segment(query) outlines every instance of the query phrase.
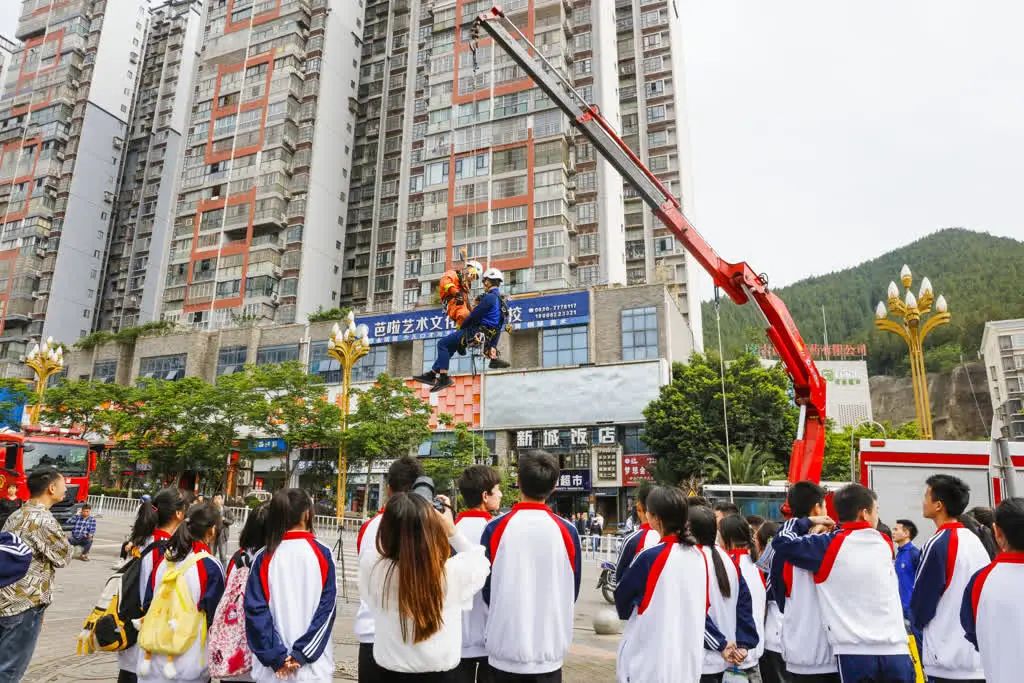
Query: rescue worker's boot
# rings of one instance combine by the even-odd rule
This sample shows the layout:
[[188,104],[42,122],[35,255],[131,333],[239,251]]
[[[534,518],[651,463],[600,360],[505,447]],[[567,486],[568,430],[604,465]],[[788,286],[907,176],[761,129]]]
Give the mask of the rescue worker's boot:
[[437,381],[430,391],[432,393],[436,393],[454,385],[454,382],[448,373],[438,374]]
[[506,369],[511,367],[511,363],[502,359],[498,357],[494,357],[496,358],[491,359],[489,365],[490,369]]
[[437,374],[432,370],[430,370],[425,373],[413,377],[414,380],[424,384],[432,386],[436,383],[437,379]]

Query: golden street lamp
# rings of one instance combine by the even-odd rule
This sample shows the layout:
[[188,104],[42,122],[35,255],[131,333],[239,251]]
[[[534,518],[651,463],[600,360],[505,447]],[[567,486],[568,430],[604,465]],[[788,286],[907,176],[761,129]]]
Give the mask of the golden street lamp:
[[[342,417],[342,429],[346,432],[350,408],[351,371],[356,362],[368,353],[370,348],[369,331],[366,325],[356,325],[354,313],[350,312],[346,319],[346,326],[342,329],[338,324],[334,324],[328,343],[327,355],[339,361],[343,377],[341,397]],[[347,450],[344,441],[339,449],[336,501],[336,515],[340,520],[344,515],[347,480]]]
[[63,356],[63,347],[55,343],[52,337],[48,337],[40,348],[37,343],[25,358],[25,364],[32,369],[36,377],[35,391],[36,395],[36,402],[29,410],[30,423],[38,425],[45,390],[50,377],[63,369],[64,365]]
[[[888,288],[888,306],[882,302],[878,303],[875,314],[875,325],[878,329],[898,335],[908,346],[917,420],[922,438],[933,439],[932,420],[923,353],[923,342],[934,329],[949,322],[951,318],[946,300],[943,296],[934,297],[931,283],[927,277],[923,278],[917,297],[910,290],[913,280],[910,268],[905,264],[900,273],[901,281],[906,291],[905,296],[901,299],[899,287],[891,281]],[[931,311],[933,302],[935,312],[925,319],[925,315]],[[889,319],[891,313],[897,320]]]

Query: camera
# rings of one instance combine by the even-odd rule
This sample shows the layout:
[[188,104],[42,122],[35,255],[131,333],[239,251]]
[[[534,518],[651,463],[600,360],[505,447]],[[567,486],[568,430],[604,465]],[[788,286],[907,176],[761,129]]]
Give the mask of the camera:
[[438,512],[443,512],[445,509],[445,505],[435,494],[435,490],[434,483],[431,477],[423,475],[417,478],[412,486],[411,493],[419,496],[431,503]]

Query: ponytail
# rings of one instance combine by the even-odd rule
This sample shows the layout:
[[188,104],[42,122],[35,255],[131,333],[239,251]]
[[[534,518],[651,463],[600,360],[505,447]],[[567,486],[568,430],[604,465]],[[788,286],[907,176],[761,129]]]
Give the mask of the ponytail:
[[969,512],[959,516],[958,520],[968,529],[977,536],[987,553],[990,560],[995,558],[998,548],[991,530],[986,526],[982,524]]
[[157,528],[168,525],[179,510],[183,510],[186,504],[179,489],[167,488],[158,492],[151,501],[143,501],[140,506],[129,537],[131,544],[139,549],[143,548],[147,540]]
[[717,583],[722,596],[728,598],[731,594],[731,588],[725,565],[721,557],[721,553],[716,547],[717,528],[714,513],[711,508],[703,506],[694,506],[689,511],[689,521],[691,532],[701,546],[707,546],[710,550]]
[[665,536],[676,534],[678,543],[687,546],[692,546],[698,544],[687,527],[689,509],[685,495],[682,490],[677,487],[657,486],[643,492],[646,502],[642,502],[648,514],[656,517],[661,523]]
[[174,562],[181,562],[193,550],[193,546],[196,541],[203,541],[211,528],[219,528],[221,521],[221,513],[213,503],[204,502],[193,506],[189,509],[184,522],[180,524],[168,543],[166,554],[168,560]]
[[749,552],[751,561],[756,562],[758,553],[754,541],[752,528],[745,518],[738,515],[728,515],[721,520],[719,527],[722,540],[727,550],[739,548],[745,549]]
[[273,553],[281,543],[286,532],[294,528],[306,520],[308,527],[312,526],[310,519],[313,506],[312,499],[304,490],[293,488],[276,491],[269,503],[266,521],[266,551],[268,555]]

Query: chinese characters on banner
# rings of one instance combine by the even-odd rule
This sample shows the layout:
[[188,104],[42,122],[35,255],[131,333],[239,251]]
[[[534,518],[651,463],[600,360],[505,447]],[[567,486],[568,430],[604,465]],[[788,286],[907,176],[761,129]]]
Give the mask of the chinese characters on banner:
[[[867,356],[866,344],[820,344],[814,343],[806,346],[809,353],[815,360],[832,360],[861,359]],[[776,359],[780,356],[772,344],[751,344],[746,347],[747,351],[765,359]]]
[[611,481],[617,480],[619,454],[617,449],[602,449],[597,451],[597,474],[598,480]]
[[[574,292],[573,293],[509,300],[509,322],[515,330],[532,328],[555,327],[589,323],[589,292]],[[450,318],[439,308],[418,310],[400,313],[358,317],[356,323],[368,325],[371,344],[385,344],[442,337],[456,329]]]
[[622,477],[622,485],[627,487],[632,486],[637,486],[640,482],[645,480],[652,481],[653,477],[650,473],[648,468],[654,465],[656,458],[649,455],[624,455],[622,459],[623,464]]
[[557,491],[562,492],[582,492],[586,493],[591,491],[591,473],[589,469],[562,469],[559,478],[557,485]]
[[[588,448],[591,444],[591,428],[579,427],[565,429],[523,430],[516,432],[516,447],[522,449],[540,448],[556,450],[560,449],[565,450],[576,448]],[[601,428],[598,432],[597,442],[604,444],[616,444],[616,431],[615,427]]]

